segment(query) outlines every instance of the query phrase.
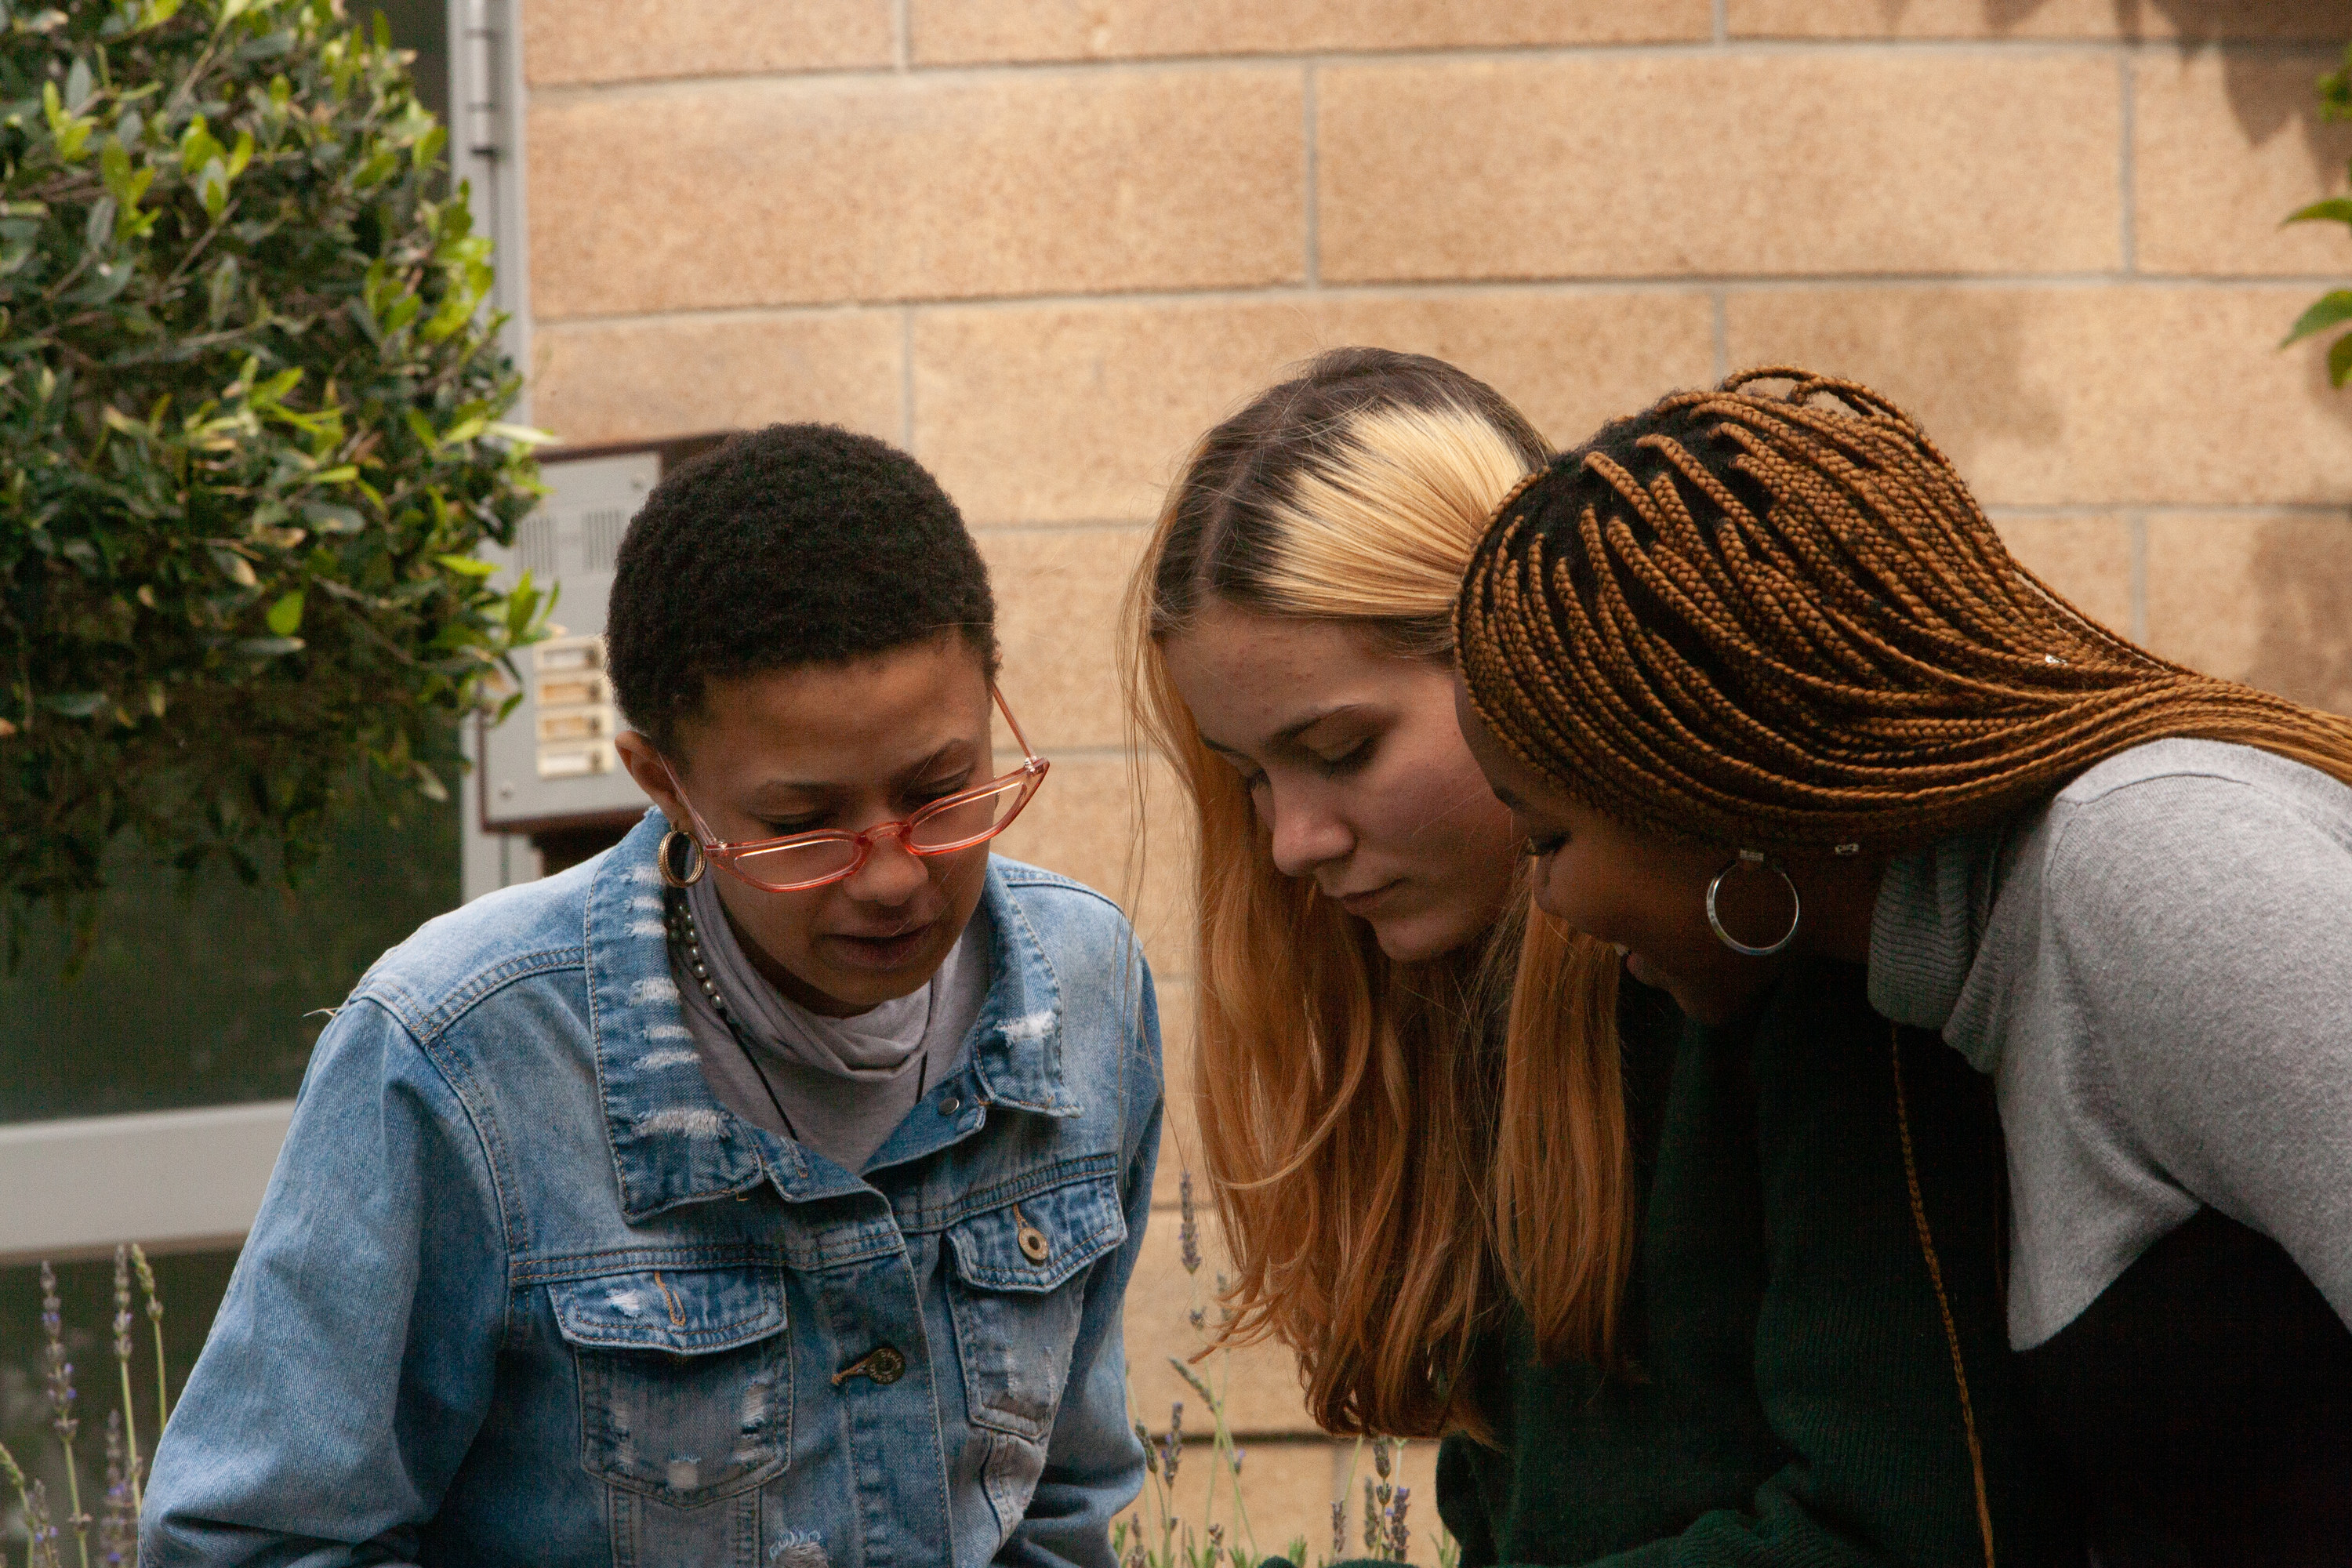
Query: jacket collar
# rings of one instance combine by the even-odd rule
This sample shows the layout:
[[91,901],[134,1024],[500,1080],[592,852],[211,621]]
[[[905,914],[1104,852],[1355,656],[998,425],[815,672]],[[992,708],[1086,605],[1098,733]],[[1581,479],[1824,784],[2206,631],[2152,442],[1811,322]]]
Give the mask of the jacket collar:
[[[583,921],[591,1023],[601,1099],[625,1215],[635,1224],[679,1205],[742,1194],[771,1179],[786,1200],[798,1201],[859,1190],[864,1184],[815,1162],[792,1140],[776,1137],[734,1115],[714,1097],[702,1073],[669,963],[661,879],[655,851],[668,824],[652,810],[602,861],[591,883]],[[1041,941],[992,857],[982,895],[994,931],[991,986],[968,1047],[983,1101],[1060,1118],[1082,1113],[1065,1093],[1062,1071],[1062,1007],[1059,983]]]

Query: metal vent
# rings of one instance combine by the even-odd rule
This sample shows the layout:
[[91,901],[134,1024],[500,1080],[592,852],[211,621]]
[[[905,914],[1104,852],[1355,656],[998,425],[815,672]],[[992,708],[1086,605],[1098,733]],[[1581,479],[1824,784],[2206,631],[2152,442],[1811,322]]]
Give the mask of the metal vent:
[[593,573],[609,573],[614,570],[618,549],[626,526],[627,514],[618,509],[606,508],[586,511],[582,515],[581,552],[583,570]]
[[557,517],[543,510],[525,519],[518,528],[513,550],[516,565],[521,570],[529,572],[536,582],[542,584],[560,578],[560,543]]

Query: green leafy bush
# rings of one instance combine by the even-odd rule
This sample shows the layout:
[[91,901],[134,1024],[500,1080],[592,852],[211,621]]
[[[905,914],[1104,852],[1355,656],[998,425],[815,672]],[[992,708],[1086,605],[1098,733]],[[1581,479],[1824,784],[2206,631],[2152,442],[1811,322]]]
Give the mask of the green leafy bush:
[[101,851],[127,830],[185,869],[224,855],[250,880],[267,862],[295,877],[318,855],[326,810],[352,789],[446,795],[423,754],[482,698],[484,677],[540,630],[541,594],[496,594],[471,552],[486,536],[504,543],[538,493],[530,433],[498,423],[520,385],[481,307],[491,280],[488,241],[473,235],[464,191],[439,195],[442,129],[419,102],[383,27],[354,29],[338,0],[74,0],[65,10],[0,0],[0,865],[13,920],[32,898],[75,898],[102,886]]
[[[2281,347],[2352,321],[2352,288],[2331,290],[2305,310],[2292,328]],[[2318,85],[2323,118],[2333,121],[2352,121],[2352,47],[2347,47],[2345,67],[2321,79]],[[2308,205],[2291,215],[2284,222],[2336,222],[2352,226],[2352,197],[2337,197]],[[2334,341],[2326,359],[2331,383],[2339,389],[2352,380],[2352,331],[2347,331]]]

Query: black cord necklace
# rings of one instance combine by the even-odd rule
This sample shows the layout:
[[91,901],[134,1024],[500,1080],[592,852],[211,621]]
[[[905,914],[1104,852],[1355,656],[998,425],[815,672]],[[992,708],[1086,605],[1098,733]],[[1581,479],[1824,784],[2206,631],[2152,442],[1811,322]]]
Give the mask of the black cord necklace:
[[667,900],[666,925],[670,942],[681,948],[687,967],[713,1010],[729,1031],[767,1097],[788,1137],[800,1142],[799,1136],[772,1086],[772,1081],[719,991],[703,954],[696,923],[684,892],[673,889]]

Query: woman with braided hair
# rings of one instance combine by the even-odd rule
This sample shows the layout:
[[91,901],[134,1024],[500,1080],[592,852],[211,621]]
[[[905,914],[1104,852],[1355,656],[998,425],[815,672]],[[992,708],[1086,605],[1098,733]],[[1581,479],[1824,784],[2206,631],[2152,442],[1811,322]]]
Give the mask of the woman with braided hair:
[[[2352,722],[2164,661],[2095,623],[2012,559],[1947,459],[1901,411],[1862,386],[1785,368],[1756,371],[1614,423],[1522,485],[1501,507],[1468,570],[1455,617],[1464,734],[1527,839],[1543,909],[1627,953],[1626,967],[1701,1017],[1737,1017],[1800,964],[1863,966],[1880,1031],[1875,1068],[1899,1097],[1939,1036],[1997,1089],[2014,1213],[2005,1313],[2041,1428],[2081,1489],[2100,1564],[2305,1564],[2352,1555]],[[1916,1092],[1905,1111],[1906,1140],[1928,1131]],[[1924,1241],[1941,1216],[1915,1200]]]
[[[2043,1562],[2050,1510],[2008,1384],[1992,1279],[2000,1168],[1990,1093],[1956,1057],[1915,1063],[1916,1171],[1948,1252],[1943,1297],[1925,1281],[1892,1104],[1843,1068],[1879,1040],[1858,976],[1806,973],[1753,1026],[1690,1032],[1658,989],[1625,983],[1610,949],[1530,911],[1514,826],[1465,747],[1454,713],[1452,616],[1461,575],[1496,504],[1549,454],[1532,427],[1487,386],[1434,359],[1356,348],[1323,355],[1203,436],[1170,495],[1130,593],[1130,700],[1186,793],[1198,844],[1195,1089],[1203,1159],[1235,1267],[1228,1341],[1275,1337],[1297,1353],[1309,1412],[1331,1432],[1446,1436],[1436,1500],[1469,1568],[1514,1563],[1862,1564]],[[1954,1373],[1953,1345],[1966,1352],[1970,1407]]]

